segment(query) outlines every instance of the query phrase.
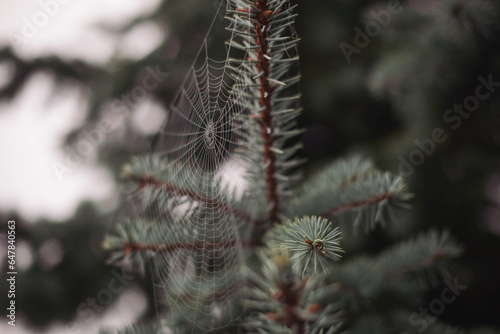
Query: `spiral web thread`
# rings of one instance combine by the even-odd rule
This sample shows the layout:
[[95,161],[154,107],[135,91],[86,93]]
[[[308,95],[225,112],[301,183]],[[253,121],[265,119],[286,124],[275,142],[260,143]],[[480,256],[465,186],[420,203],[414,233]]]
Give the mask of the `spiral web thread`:
[[[143,163],[147,174],[161,180],[161,186],[148,186],[135,194],[145,210],[140,216],[161,227],[152,229],[148,236],[148,245],[169,245],[169,251],[156,251],[154,257],[155,278],[158,292],[162,295],[166,295],[167,311],[171,316],[166,326],[172,331],[193,332],[208,330],[236,317],[236,310],[231,307],[231,299],[240,287],[245,259],[245,252],[254,220],[250,214],[252,204],[249,195],[243,191],[246,182],[240,175],[245,163],[235,153],[241,139],[238,133],[243,125],[238,120],[238,115],[248,114],[243,97],[244,88],[232,89],[236,79],[227,72],[227,61],[210,60],[206,38],[199,54],[169,112],[162,131],[156,139],[149,158]],[[172,185],[171,190],[165,190],[166,185]],[[241,209],[240,203],[245,203],[245,210]],[[230,186],[226,184],[228,180],[232,181]]]
[[[228,208],[234,199],[221,185],[225,180],[237,178],[236,172],[242,165],[235,158],[233,151],[238,144],[231,113],[243,113],[242,107],[229,94],[231,80],[225,71],[225,62],[216,62],[208,58],[205,39],[201,67],[193,68],[175,104],[171,108],[167,125],[162,132],[154,155],[166,158],[173,172],[164,183],[175,184],[190,194],[181,196],[177,193],[167,194],[166,205],[156,206],[147,214],[152,221],[161,222],[168,216],[172,219],[170,228],[160,235],[151,234],[151,244],[159,244],[169,240],[178,248],[155,256],[160,286],[164,288],[168,295],[169,308],[175,313],[179,312],[194,325],[208,328],[211,324],[201,325],[199,319],[214,318],[220,315],[222,305],[237,290],[244,261],[243,247],[251,227],[251,219],[243,219]],[[243,187],[240,180],[234,187]]]
[[[255,170],[255,166],[264,166],[260,128],[254,117],[259,113],[254,66],[244,61],[235,64],[234,59],[255,59],[255,49],[235,50],[235,30],[248,30],[248,34],[252,34],[254,27],[241,20],[231,22],[227,29],[232,32],[226,51],[226,60],[216,61],[209,57],[208,38],[204,40],[200,51],[168,113],[167,118],[148,155],[132,163],[131,171],[140,176],[140,187],[130,192],[127,207],[128,215],[144,221],[148,228],[141,232],[154,254],[153,266],[159,301],[166,300],[167,316],[166,326],[173,332],[204,332],[228,323],[238,317],[239,309],[233,299],[244,282],[246,252],[249,248],[250,234],[256,222],[264,217],[267,209],[264,170]],[[295,124],[292,116],[284,114],[274,125],[284,130],[292,128]],[[290,65],[279,63],[274,68],[282,77]],[[227,9],[234,12],[236,5],[226,0]],[[211,30],[218,19],[216,14]],[[217,14],[223,9],[223,0]],[[283,58],[292,58],[287,52]],[[284,135],[277,143],[287,139]]]

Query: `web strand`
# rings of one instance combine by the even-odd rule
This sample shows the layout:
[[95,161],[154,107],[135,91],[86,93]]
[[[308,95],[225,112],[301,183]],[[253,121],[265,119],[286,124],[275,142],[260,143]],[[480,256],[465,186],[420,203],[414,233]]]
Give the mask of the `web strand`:
[[[245,278],[245,265],[249,248],[253,246],[250,234],[258,221],[272,223],[279,220],[280,201],[286,197],[289,185],[278,180],[286,178],[286,167],[278,168],[277,164],[290,158],[295,153],[280,153],[279,147],[284,147],[289,137],[284,133],[295,126],[296,109],[290,107],[296,100],[275,83],[287,78],[294,52],[288,53],[285,42],[266,41],[274,32],[259,32],[273,25],[264,19],[253,25],[248,23],[256,18],[249,14],[243,19],[235,15],[228,28],[231,33],[224,60],[211,59],[208,38],[210,31],[218,24],[216,15],[188,73],[168,111],[166,120],[146,157],[136,159],[130,166],[127,176],[132,185],[128,201],[141,225],[131,222],[130,228],[143,237],[143,244],[132,241],[126,245],[126,253],[149,252],[153,254],[155,273],[155,285],[164,295],[167,306],[167,326],[173,330],[175,325],[185,332],[207,331],[229,323],[237,317],[241,311],[236,297]],[[241,40],[236,31],[258,36],[259,42]],[[234,13],[237,1],[227,1],[227,9]],[[280,114],[280,110],[294,112],[293,117],[284,112]],[[146,226],[145,230],[138,230],[137,226]],[[219,7],[217,14],[223,9],[223,2]],[[275,57],[275,61],[268,61],[269,56]],[[272,54],[275,49],[286,50]],[[261,10],[267,13],[267,7]],[[271,115],[277,109],[276,116]]]
[[[231,307],[231,299],[239,288],[246,256],[245,251],[249,244],[249,234],[253,227],[254,218],[237,203],[249,203],[249,196],[245,192],[236,199],[232,194],[232,186],[244,190],[244,179],[239,175],[245,169],[245,162],[235,153],[242,138],[236,133],[244,126],[235,115],[248,114],[248,104],[242,94],[244,90],[234,90],[235,79],[227,71],[227,60],[217,61],[209,57],[208,38],[205,38],[196,58],[169,111],[167,119],[155,141],[150,154],[152,162],[148,172],[138,181],[147,197],[144,215],[151,223],[161,226],[150,234],[149,243],[155,254],[157,285],[165,292],[169,313],[181,315],[186,328],[208,330],[214,327],[219,320],[221,324],[237,316],[235,308]],[[179,325],[179,319],[171,319],[172,323]],[[227,185],[232,180],[233,186]],[[167,242],[167,247],[160,248]]]

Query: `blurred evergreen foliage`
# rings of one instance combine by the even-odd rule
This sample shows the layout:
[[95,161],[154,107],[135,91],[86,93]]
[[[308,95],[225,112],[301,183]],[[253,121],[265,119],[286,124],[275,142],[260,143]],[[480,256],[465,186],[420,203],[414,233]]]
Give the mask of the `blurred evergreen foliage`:
[[[372,157],[380,168],[398,172],[400,155],[406,159],[418,147],[413,140],[429,138],[435,128],[443,128],[448,140],[435,146],[435,150],[407,179],[414,196],[413,208],[385,231],[378,229],[354,245],[344,245],[351,255],[373,254],[417,231],[446,227],[463,246],[465,253],[458,261],[458,275],[468,287],[466,292],[445,310],[438,319],[457,326],[500,325],[497,302],[500,297],[499,223],[498,172],[500,165],[500,94],[496,91],[454,131],[443,118],[444,112],[474,93],[480,75],[500,82],[500,10],[498,2],[491,0],[401,1],[403,12],[391,16],[390,24],[347,62],[339,46],[342,41],[354,45],[355,27],[362,29],[371,21],[370,12],[387,9],[387,1],[351,0],[330,1],[301,1],[296,30],[301,38],[300,49],[304,112],[299,123],[308,130],[302,137],[310,164],[305,172],[312,174],[327,161],[349,151],[362,152]],[[102,118],[103,106],[129,92],[144,75],[146,67],[159,65],[170,77],[151,94],[163,105],[168,105],[188,69],[218,6],[210,1],[185,0],[181,1],[163,1],[156,11],[131,23],[122,31],[116,31],[117,37],[141,22],[151,20],[166,28],[169,34],[156,50],[138,61],[123,60],[117,55],[108,66],[101,68],[84,61],[68,61],[54,56],[30,60],[20,59],[10,47],[0,51],[0,61],[14,65],[14,73],[8,85],[0,89],[0,98],[5,101],[12,99],[35,72],[46,71],[53,74],[61,86],[74,80],[90,90],[90,108],[87,123]],[[18,238],[29,243],[34,250],[51,238],[58,239],[64,250],[64,259],[53,268],[43,270],[38,263],[18,276],[19,310],[33,326],[45,326],[56,320],[69,320],[75,316],[77,306],[109,282],[111,269],[103,264],[107,256],[96,249],[108,228],[110,217],[103,216],[85,203],[71,219],[63,223],[39,222],[33,225],[25,223]],[[141,153],[152,139],[141,135],[127,119],[118,139],[114,138],[100,150],[99,163],[109,166],[115,176],[131,153]],[[223,32],[212,31],[211,43],[224,42]],[[439,287],[421,300],[429,301],[440,293]],[[368,319],[356,326],[371,329],[373,323]],[[68,143],[76,141],[80,128],[68,137]],[[2,220],[15,218],[15,214],[3,214]],[[486,195],[489,188],[495,189],[493,195]]]

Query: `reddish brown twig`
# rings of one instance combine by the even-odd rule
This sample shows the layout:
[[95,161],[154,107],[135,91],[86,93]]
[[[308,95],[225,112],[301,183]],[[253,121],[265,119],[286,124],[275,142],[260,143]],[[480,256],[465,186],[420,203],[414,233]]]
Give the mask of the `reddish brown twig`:
[[323,218],[328,218],[336,214],[349,210],[381,202],[381,201],[392,198],[391,197],[391,193],[387,192],[381,195],[372,197],[358,202],[354,202],[343,205],[340,206],[332,209],[319,215]]
[[[276,312],[267,313],[266,316],[270,319],[281,322],[289,328],[294,330],[294,333],[301,334],[306,333],[305,328],[306,321],[298,312],[301,307],[300,302],[303,291],[307,282],[307,279],[303,279],[298,282],[289,282],[280,284],[277,291],[274,291],[273,298],[284,304],[284,314],[280,314]],[[320,306],[319,304],[317,305],[310,305],[310,310],[308,307],[308,312],[315,313]]]
[[185,242],[181,243],[163,244],[141,244],[143,243],[125,241],[123,245],[123,249],[125,256],[133,252],[149,251],[158,252],[170,252],[183,249],[184,250],[194,250],[224,248],[234,247],[238,246],[247,247],[252,247],[257,245],[252,242],[245,242],[233,240],[227,240],[229,241],[211,242],[206,242],[202,241],[193,243]]
[[267,0],[256,1],[255,6],[258,8],[253,15],[257,22],[254,25],[254,30],[256,37],[256,46],[261,46],[257,50],[257,61],[256,66],[259,73],[263,73],[259,78],[260,105],[263,109],[258,120],[260,125],[264,148],[265,178],[267,186],[267,197],[270,207],[268,214],[269,223],[279,222],[280,200],[278,193],[278,182],[275,176],[277,171],[276,164],[276,157],[272,149],[275,139],[272,118],[272,101],[274,89],[269,83],[270,69],[269,52],[268,33],[267,29],[272,12],[269,8]]
[[139,189],[149,186],[155,187],[163,190],[169,193],[180,196],[186,196],[192,199],[192,200],[202,202],[208,205],[208,206],[216,208],[229,213],[242,219],[250,223],[256,224],[256,222],[253,218],[246,213],[240,210],[233,207],[228,204],[203,195],[198,194],[194,192],[162,181],[155,178],[151,176],[145,175],[140,176],[128,175],[127,178],[133,181],[138,182],[139,186]]

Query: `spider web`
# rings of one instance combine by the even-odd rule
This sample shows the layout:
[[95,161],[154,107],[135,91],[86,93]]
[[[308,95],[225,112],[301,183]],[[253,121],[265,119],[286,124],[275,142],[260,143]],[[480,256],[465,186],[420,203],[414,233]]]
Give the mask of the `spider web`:
[[[250,199],[245,190],[245,181],[240,174],[244,169],[244,163],[235,153],[238,143],[237,127],[241,127],[233,116],[247,112],[239,102],[239,96],[230,93],[233,80],[226,71],[227,63],[214,61],[208,57],[207,40],[205,40],[203,50],[195,66],[191,69],[187,80],[169,113],[166,125],[158,138],[152,155],[166,159],[174,172],[165,183],[177,183],[188,195],[171,194],[165,205],[157,206],[147,214],[158,223],[168,217],[174,222],[168,231],[158,235],[151,234],[151,243],[159,244],[172,239],[176,249],[167,253],[155,255],[158,285],[166,291],[170,311],[175,314],[179,313],[195,327],[205,331],[216,325],[214,320],[224,318],[235,318],[227,313],[235,310],[228,306],[228,301],[240,287],[245,259],[244,248],[248,241],[253,221],[234,212],[237,200],[248,203]],[[231,186],[237,189],[240,193],[240,197],[231,193]],[[172,319],[173,323],[179,324],[179,319]]]
[[[146,156],[135,160],[130,168],[144,177],[127,191],[127,199],[121,214],[126,216],[131,225],[130,229],[143,236],[153,253],[151,265],[155,288],[160,310],[165,310],[165,314],[157,314],[162,326],[176,333],[206,332],[229,324],[241,314],[242,310],[238,299],[240,288],[245,284],[245,264],[250,248],[250,235],[256,222],[266,216],[268,205],[266,195],[261,127],[253,116],[260,115],[259,93],[255,86],[259,73],[252,62],[234,60],[256,59],[256,48],[231,34],[225,50],[225,59],[218,61],[211,58],[210,30],[224,29],[228,21],[220,19],[220,13],[226,9],[235,10],[233,1],[223,0],[220,5],[207,35],[179,91],[167,113],[166,119]],[[274,126],[283,133],[295,127],[295,113],[284,113],[274,120]],[[239,17],[229,23],[228,31],[247,31],[251,35],[254,29],[249,18],[243,19]],[[277,61],[271,66],[276,79],[285,78],[291,67],[289,62]],[[296,53],[296,49],[271,56],[278,60],[291,59]],[[276,147],[284,147],[288,137],[284,135],[275,141]],[[284,99],[278,106],[284,111],[294,99]],[[277,80],[275,94],[282,94],[283,85]],[[283,0],[279,6],[289,7],[288,1]],[[283,155],[280,159],[285,162],[289,157]],[[290,24],[282,25],[292,32]],[[283,199],[287,188],[282,186]],[[274,43],[282,43],[278,38]],[[246,15],[238,11],[239,16]]]
[[[226,59],[219,61],[210,58],[208,33],[197,56],[168,112],[161,131],[155,138],[147,157],[139,163],[145,174],[157,180],[137,191],[131,191],[128,196],[129,214],[138,218],[143,218],[150,223],[147,233],[148,245],[168,245],[168,251],[155,250],[152,265],[157,297],[160,303],[165,302],[166,315],[158,315],[162,319],[167,319],[164,325],[174,332],[204,332],[227,324],[238,316],[241,310],[234,301],[245,279],[245,258],[259,205],[244,173],[248,167],[239,149],[245,132],[244,116],[248,117],[252,102],[248,101],[248,89],[243,77],[228,73],[229,57],[233,52],[230,47],[226,47]],[[210,31],[218,24],[228,24],[216,15]],[[224,0],[217,11],[224,10]],[[228,9],[231,2],[226,0]]]

